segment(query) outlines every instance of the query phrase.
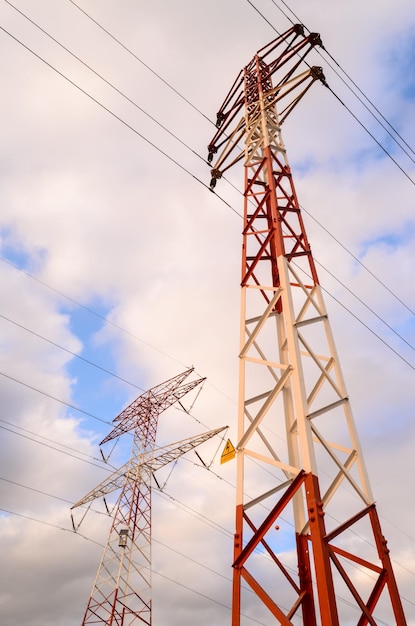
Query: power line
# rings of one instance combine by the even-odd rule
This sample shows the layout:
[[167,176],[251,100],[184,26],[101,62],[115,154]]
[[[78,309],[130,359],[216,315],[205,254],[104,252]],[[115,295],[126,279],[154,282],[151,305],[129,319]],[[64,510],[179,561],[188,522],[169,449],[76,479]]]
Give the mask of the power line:
[[[139,58],[118,39],[114,37],[111,33],[95,20],[92,16],[88,14],[76,4],[73,0],[68,0],[80,10],[94,23],[124,49],[146,67],[152,73],[171,89],[180,96],[182,95],[169,83]],[[340,245],[354,258],[358,261],[361,266],[372,276],[390,293],[413,314],[415,313],[400,299],[372,272],[340,242],[326,229],[320,224],[333,238]],[[374,107],[395,133],[399,135],[396,130],[386,119],[375,106],[360,89],[328,52],[324,47],[323,49],[342,70],[349,79],[359,90],[369,103]],[[247,0],[251,6],[271,27],[277,34],[281,34],[277,30],[254,5],[250,0]],[[204,117],[208,119],[201,111],[185,98],[183,96],[183,100],[195,109]],[[292,24],[295,24],[281,9],[274,0],[272,0],[273,4],[283,13]],[[300,20],[285,2],[282,0],[282,2],[291,12],[295,16],[298,24]],[[406,144],[411,150],[413,152],[409,145]],[[317,50],[320,54],[318,47]]]
[[[66,528],[53,523],[20,513],[1,507],[0,511],[9,515],[15,516],[56,529],[63,532],[68,532],[94,544],[101,548],[105,548],[102,544],[70,528]],[[194,589],[180,582],[176,579],[173,579],[164,574],[152,569],[152,573],[157,575],[171,582],[176,585],[204,598],[218,605],[230,610],[230,607],[213,598]],[[186,555],[177,551],[174,551],[184,558],[195,563],[201,568],[208,569],[217,575],[223,577],[222,575],[209,568],[207,568],[202,564],[190,558]],[[263,626],[265,626],[264,623],[249,617],[250,620]],[[160,541],[159,543],[164,546]]]
[[114,35],[83,9],[73,0],[68,0],[70,2],[100,29],[104,32],[114,41],[119,45],[129,54],[162,82],[187,104],[203,117],[210,123],[213,124],[212,120],[206,115],[172,85],[153,69],[148,65],[129,48],[118,39]]
[[[399,333],[379,315],[370,307],[355,293],[341,281],[326,267],[318,261],[316,259],[316,263],[321,267],[345,289],[349,293],[355,298],[371,313],[389,329],[396,336],[409,347],[413,350],[415,350],[415,347]],[[329,295],[333,295],[329,293]]]
[[69,403],[50,394],[18,379],[14,377],[3,372],[0,372],[0,376],[2,376],[27,388],[40,394],[81,413],[96,420],[108,425],[111,425],[111,423],[91,413],[80,408],[73,404]]
[[413,315],[415,315],[415,311],[412,309],[400,298],[378,277],[347,247],[337,238],[319,221],[308,211],[301,205],[301,210],[307,214],[322,229],[342,248],[369,274],[404,307],[408,310],[407,311]]
[[78,536],[84,539],[93,543],[102,548],[102,544],[84,535],[77,532],[75,533],[73,529],[63,527],[56,524],[35,518],[31,516],[19,513],[0,507],[0,511],[9,515],[13,515],[34,522],[50,527],[54,528],[61,531],[70,533]]
[[80,86],[28,46],[7,30],[0,25],[0,29],[8,36],[55,72],[74,87],[89,98],[92,101],[144,141],[153,148],[159,152],[175,165],[206,188],[209,189],[208,185],[202,181],[194,174],[165,151],[150,140],[141,133],[117,114]]
[[[112,466],[108,464],[101,464],[99,465],[93,461],[100,461],[100,459],[94,459],[96,458],[89,455],[92,461],[80,457],[65,450],[64,451],[50,444],[54,443],[59,446],[63,446],[65,445],[59,442],[55,442],[40,435],[26,430],[25,433],[29,433],[34,436],[32,438],[27,434],[20,433],[4,425],[0,425],[0,428],[4,430],[41,445],[53,450],[94,466],[100,469],[104,469],[107,471],[111,471],[107,468]],[[20,430],[25,430],[18,426],[1,419],[0,421]],[[39,441],[39,439],[44,439],[50,443],[46,443],[43,441]],[[80,454],[85,454],[76,450],[69,448]]]
[[[90,541],[102,548],[105,547],[98,542],[76,531],[27,515],[18,513],[1,507],[0,511],[26,519],[30,521],[38,523],[52,527],[61,531],[74,533],[84,539]],[[178,555],[192,562],[199,567],[207,570],[222,578],[230,580],[218,572],[204,565],[200,562],[169,546],[158,540],[152,539],[158,543]],[[11,483],[15,485],[52,498],[71,504],[71,502],[65,499],[13,481],[0,477],[1,480]],[[223,604],[214,599],[191,588],[181,583],[176,579],[174,580],[152,569],[152,572],[161,576],[183,588],[206,598],[217,604]],[[203,515],[197,514],[198,517],[209,523],[211,527],[217,530],[221,527],[215,523],[212,527],[212,520]],[[193,509],[184,505],[173,497],[169,496],[177,507],[178,503],[185,507],[192,516],[196,513]],[[409,573],[415,575],[413,572],[398,562],[394,561]],[[402,596],[408,603],[415,606],[415,603]],[[227,536],[232,536],[231,531],[226,531]],[[347,603],[345,599],[338,596],[340,600]],[[157,491],[160,494],[167,495],[163,492]],[[361,538],[356,532],[355,534]],[[99,511],[93,511],[99,513]]]
[[41,285],[43,287],[56,294],[90,314],[106,323],[126,335],[150,347],[164,356],[174,361],[184,367],[188,367],[188,365],[181,362],[154,345],[150,344],[137,335],[129,331],[116,323],[107,317],[102,315],[94,310],[75,299],[43,281],[36,276],[12,263],[11,261],[3,257],[0,257],[0,261],[10,266],[15,270]]
[[[200,159],[205,162],[206,160],[181,139],[158,120],[122,91],[93,68],[70,50],[22,11],[15,6],[8,0],[4,0],[4,1],[44,34],[61,48],[85,67],[106,84],[110,87],[151,120],[177,141],[184,146]],[[160,76],[156,76],[161,80],[163,80]],[[175,89],[170,85],[168,85],[171,89]],[[186,100],[187,104],[191,104],[190,102]],[[122,44],[117,39],[117,43]],[[202,115],[203,115],[199,110],[197,111]]]
[[[233,533],[206,516],[198,512],[193,508],[185,504],[181,501],[174,497],[163,489],[155,489],[156,493],[163,499],[168,499],[177,507],[207,524],[217,531],[229,537],[233,536]],[[60,497],[6,478],[0,476],[0,480],[13,484],[20,487],[61,501],[70,504],[73,502]],[[183,461],[186,461],[194,466],[207,471],[217,479],[234,489],[235,485],[228,481],[208,467],[194,462],[184,456]],[[406,535],[411,541],[415,541],[415,539],[397,526],[382,516],[389,523],[394,526],[399,531]],[[95,467],[109,471],[116,469],[108,464],[107,464]],[[394,562],[413,575],[415,575],[415,573],[398,561],[394,560]],[[360,538],[363,539],[356,531],[350,531]],[[65,451],[54,448],[57,451],[65,454]],[[85,460],[78,457],[73,457],[83,462]],[[27,438],[41,444],[43,443],[27,437]],[[367,540],[363,540],[370,545],[372,545]],[[102,512],[94,510],[95,513],[100,513]],[[38,437],[42,436],[31,433]],[[334,520],[338,523],[338,521],[332,516]],[[90,458],[95,459],[92,455]]]
[[[53,66],[39,55],[3,28],[1,27],[4,32],[10,36],[27,50],[36,56],[40,60],[66,80],[68,81],[75,87],[90,98],[97,104],[117,119],[122,123],[132,130],[153,147],[161,152],[165,156],[175,163],[179,167],[199,182],[205,187],[208,186],[190,172],[188,169],[183,166],[175,159],[162,150],[147,138],[143,135],[137,131],[135,129],[107,107],[101,103],[94,97],[83,89],[78,85]],[[403,359],[406,363],[412,367],[406,359]],[[380,340],[386,345],[389,345],[384,340]],[[399,355],[395,350],[391,348],[395,353],[395,354]],[[358,319],[358,317],[354,315],[355,318]],[[380,143],[379,146],[383,148]],[[249,0],[247,1],[252,4]],[[357,121],[361,122],[356,118]],[[376,142],[377,140],[373,137]],[[394,161],[399,167],[399,165]],[[406,174],[402,168],[401,169]],[[8,0],[6,0],[9,4]],[[332,93],[336,96],[336,94]],[[354,114],[350,113],[354,116]],[[220,196],[218,196],[221,200]]]
[[[321,289],[329,296],[340,306],[346,311],[367,330],[385,346],[390,350],[411,369],[415,371],[415,366],[402,355],[377,333],[372,329],[355,314],[335,296],[331,293],[325,288],[320,284]],[[301,267],[294,263],[299,270],[304,271]],[[351,293],[359,300],[360,300],[352,291]],[[383,319],[382,321],[389,327],[389,326]]]
[[338,101],[348,112],[353,118],[366,132],[378,146],[382,150],[410,182],[415,186],[415,182],[402,166],[398,162],[373,134],[359,119],[351,110],[331,88],[327,84],[326,86],[328,89]]
[[[170,499],[176,507],[186,510],[189,514],[194,516],[203,521],[216,530],[225,532],[226,536],[231,536],[232,533],[211,520],[204,515],[199,513],[190,507],[169,494],[162,490],[157,490],[157,492],[162,497]],[[18,482],[3,478],[0,479],[26,489],[66,502],[72,504],[72,502],[57,496],[45,492],[32,487],[29,487]],[[28,439],[46,446],[64,454],[66,454],[81,461],[89,462],[85,460],[49,445],[21,434]],[[204,465],[203,469],[207,469],[214,477],[223,481],[223,478]],[[399,562],[394,561],[409,573],[414,574],[411,570]],[[109,471],[108,467],[101,465],[97,465],[94,463],[90,463],[101,469],[105,469]],[[11,432],[10,429],[0,426],[2,428]],[[38,437],[42,437],[34,433],[30,433]],[[226,481],[231,487],[235,486]],[[408,535],[407,535],[411,540],[415,540]],[[94,512],[100,513],[98,510]],[[194,463],[192,464],[198,466],[198,465]],[[400,528],[396,527],[402,532]],[[19,434],[18,432],[13,434]]]
[[141,391],[145,391],[143,388],[120,376],[98,364],[91,361],[80,355],[32,330],[25,326],[1,314],[0,313],[0,318],[8,322],[42,340],[54,346],[89,365],[133,387]]
[[[159,152],[171,162],[188,175],[200,184],[206,189],[210,191],[210,186],[204,182],[178,161],[136,129],[130,124],[71,79],[11,33],[0,25],[0,29],[7,35],[46,65],[83,94],[118,121],[134,133],[154,149]],[[235,212],[235,209],[224,199],[219,196],[217,197],[231,210]]]
[[64,498],[54,495],[32,487],[29,487],[18,482],[2,477],[0,477],[0,480],[27,490],[46,496],[71,505],[73,504],[72,502]]

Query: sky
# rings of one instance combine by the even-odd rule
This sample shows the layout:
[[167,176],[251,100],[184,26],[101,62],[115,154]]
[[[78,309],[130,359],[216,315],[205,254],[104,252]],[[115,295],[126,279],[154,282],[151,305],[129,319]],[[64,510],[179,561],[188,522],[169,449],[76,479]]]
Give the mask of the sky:
[[[207,379],[200,394],[185,399],[186,412],[174,406],[160,416],[157,443],[162,446],[228,424],[227,438],[236,439],[242,188],[242,171],[237,168],[210,193],[206,147],[214,134],[216,113],[237,75],[258,50],[298,21],[321,36],[326,51],[314,51],[309,59],[323,68],[330,90],[316,83],[289,119],[282,132],[317,266],[383,529],[389,545],[408,623],[415,626],[415,546],[413,489],[415,329],[414,247],[415,241],[414,185],[415,17],[411,0],[324,1],[232,0],[191,1],[71,0],[0,1],[0,53],[2,60],[0,179],[0,282],[3,294],[0,312],[0,546],[0,611],[2,626],[69,626],[80,625],[109,528],[101,503],[96,504],[73,534],[69,507],[108,475],[97,445],[109,431],[112,419],[143,391],[193,366],[196,374]],[[235,499],[235,464],[219,465],[222,440],[214,439],[198,450],[209,470],[193,454],[179,461],[153,502],[153,624],[215,626],[230,622],[232,542]],[[128,455],[128,441],[114,449],[111,463],[121,465]],[[246,619],[246,626],[271,621]]]

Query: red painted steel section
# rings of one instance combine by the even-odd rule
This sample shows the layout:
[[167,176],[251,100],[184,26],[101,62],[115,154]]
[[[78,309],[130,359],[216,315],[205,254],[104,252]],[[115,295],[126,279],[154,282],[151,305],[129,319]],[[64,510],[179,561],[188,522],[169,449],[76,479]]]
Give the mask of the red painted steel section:
[[[386,540],[382,533],[379,519],[375,506],[369,512],[370,519],[377,548],[380,559],[382,563],[386,578],[386,584],[389,590],[392,605],[396,621],[399,626],[405,626],[406,620],[401,602],[390,558]],[[368,603],[369,607],[374,607],[377,601],[376,593],[372,593]],[[358,626],[364,626],[366,622],[362,621]]]
[[[241,570],[238,568],[234,568],[232,591],[232,626],[239,626],[240,622],[241,608]],[[243,505],[236,505],[236,521],[234,539],[234,562],[239,558],[242,551],[243,516]]]
[[308,473],[306,480],[305,485],[310,528],[310,537],[312,545],[314,558],[317,591],[319,602],[321,622],[322,626],[339,626],[339,619],[330,562],[328,546],[325,540],[326,533],[325,529],[323,505],[320,492],[318,477]]
[[[317,626],[315,615],[310,559],[308,546],[309,536],[297,537],[297,545],[299,569],[299,582],[295,580],[292,575],[283,565],[265,539],[266,535],[276,521],[283,513],[299,490],[304,489],[309,477],[305,472],[300,472],[264,520],[258,529],[241,506],[237,507],[237,527],[238,531],[235,536],[233,594],[232,626],[240,626],[241,602],[241,579],[243,578],[277,620],[279,624],[292,625],[292,620],[297,613],[302,613],[305,626]],[[293,605],[288,611],[284,611],[271,597],[248,568],[250,558],[261,543],[276,565],[279,572],[288,583],[297,597]],[[243,548],[241,541],[244,521],[252,532],[251,538]]]
[[[256,165],[256,171],[246,169],[245,208],[245,220],[243,232],[242,286],[246,285],[251,280],[260,285],[260,281],[255,278],[255,272],[262,263],[271,263],[274,286],[278,287],[280,283],[278,273],[277,260],[278,256],[283,255],[290,261],[297,259],[301,256],[307,259],[310,275],[314,284],[318,284],[318,277],[304,225],[290,169],[268,147],[265,151],[265,156],[262,162]],[[248,246],[248,237],[257,242],[257,249],[254,254],[249,255]],[[263,182],[259,180],[259,175],[265,167],[268,175],[268,185],[264,188]],[[282,171],[274,176],[274,164]],[[284,230],[288,235],[283,236]]]
[[317,626],[315,602],[314,600],[313,577],[311,567],[309,544],[309,536],[305,534],[297,534],[296,539],[298,562],[298,571],[300,586],[299,600],[302,602],[303,626]]

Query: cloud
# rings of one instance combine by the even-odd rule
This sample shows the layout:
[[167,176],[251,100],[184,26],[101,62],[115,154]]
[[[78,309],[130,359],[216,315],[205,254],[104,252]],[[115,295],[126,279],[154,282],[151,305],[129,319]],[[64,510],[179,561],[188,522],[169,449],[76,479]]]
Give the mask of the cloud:
[[[108,518],[90,510],[76,536],[71,532],[70,505],[106,477],[97,446],[112,418],[141,392],[192,365],[207,381],[192,410],[195,419],[175,407],[159,417],[159,443],[168,443],[229,423],[229,436],[236,441],[241,221],[234,211],[242,213],[242,172],[230,171],[229,178],[237,190],[222,179],[215,195],[208,192],[209,167],[203,162],[214,128],[203,115],[213,118],[241,67],[277,33],[246,3],[214,1],[197,7],[189,1],[145,5],[96,3],[83,7],[180,93],[176,93],[68,2],[57,9],[51,0],[43,0],[34,7],[24,0],[19,7],[170,131],[166,131],[5,4],[1,7],[2,26],[113,112],[113,116],[2,31],[0,39],[2,58],[7,61],[2,87],[3,134],[0,155],[0,282],[3,294],[0,323],[2,453],[0,457],[1,508],[12,513],[0,513],[2,564],[0,607],[4,626],[19,623],[33,626],[80,624],[108,531]],[[413,309],[413,185],[375,144],[337,99],[321,85],[315,85],[282,129],[315,258],[411,343],[414,337],[413,314],[369,274],[374,274]],[[410,503],[413,433],[413,350],[392,333],[323,268],[318,270],[327,293],[326,300],[374,490],[410,622],[415,619],[412,600],[414,548]],[[235,495],[234,464],[219,465],[216,441],[198,450],[205,462],[216,459],[208,473],[194,455],[178,463],[161,494],[154,494],[154,622],[218,624],[230,619],[230,587]],[[402,0],[398,8],[386,2],[309,3],[298,0],[290,6],[310,29],[320,32],[326,48],[397,125],[402,136],[411,136],[413,92],[409,81],[403,90],[397,76],[409,76],[407,56],[399,53],[398,39],[410,49],[414,24],[412,3]],[[311,54],[313,64],[322,65],[331,88],[387,147],[412,179],[414,167],[330,69],[326,55]],[[280,33],[290,25],[274,4],[256,3]],[[331,293],[399,353],[395,354],[330,297]],[[124,462],[130,441],[115,449],[113,461]],[[73,354],[89,359],[120,378],[96,371]],[[371,272],[344,251],[340,240]],[[100,313],[87,322],[88,309]]]

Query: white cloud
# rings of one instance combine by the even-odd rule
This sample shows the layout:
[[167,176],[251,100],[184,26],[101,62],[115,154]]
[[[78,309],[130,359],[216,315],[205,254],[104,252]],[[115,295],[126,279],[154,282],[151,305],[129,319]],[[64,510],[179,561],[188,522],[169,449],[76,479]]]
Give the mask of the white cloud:
[[[91,457],[99,456],[97,443],[107,426],[53,399],[73,404],[90,397],[91,404],[79,406],[106,422],[140,391],[108,376],[95,383],[85,364],[35,334],[88,358],[146,390],[191,365],[208,380],[193,409],[201,424],[175,408],[160,417],[159,441],[170,442],[228,423],[235,438],[239,325],[240,219],[194,178],[1,31],[1,55],[8,62],[2,77],[2,148],[0,152],[0,253],[37,279],[1,262],[2,314],[24,328],[0,318],[0,370],[12,379],[1,376],[2,406],[1,507],[33,519],[4,514],[0,518],[2,561],[0,608],[4,626],[19,623],[29,626],[72,625],[80,622],[103,548],[70,532],[69,505],[38,491],[74,502],[106,476]],[[287,122],[284,135],[301,205],[413,309],[413,186],[326,89],[316,84]],[[173,3],[125,3],[93,1],[79,4],[212,120],[240,68],[276,34],[247,2]],[[412,529],[411,464],[414,440],[412,384],[413,370],[326,296],[327,302],[376,498],[396,566],[409,623],[415,623],[412,595],[415,547]],[[229,620],[234,494],[233,463],[219,466],[217,456],[213,468],[222,480],[182,459],[165,488],[169,497],[154,496],[154,573],[154,622],[216,624]],[[410,52],[414,21],[411,2],[315,2],[295,1],[290,6],[310,29],[320,32],[326,48],[404,135],[411,138],[413,99],[395,78],[408,62],[395,42],[404,40]],[[19,7],[204,158],[215,127],[69,3],[19,1]],[[208,186],[210,169],[190,151],[3,3],[0,12],[3,26]],[[413,316],[310,218],[305,217],[313,252],[317,259],[413,344]],[[322,284],[414,365],[413,350],[401,342],[321,268]],[[323,66],[330,86],[381,141],[387,138],[327,65],[325,56],[312,53],[312,63]],[[91,309],[100,301],[112,324],[96,318],[90,331],[70,323],[78,307],[60,293]],[[104,544],[108,520],[91,512],[79,531],[100,544]],[[273,3],[255,2],[281,33],[290,25]],[[216,192],[241,213],[243,196],[221,180]],[[414,180],[414,165],[391,145],[394,156]],[[231,171],[228,177],[241,189],[243,176]],[[210,444],[199,453],[210,460],[216,449]],[[391,233],[397,245],[387,245]]]

